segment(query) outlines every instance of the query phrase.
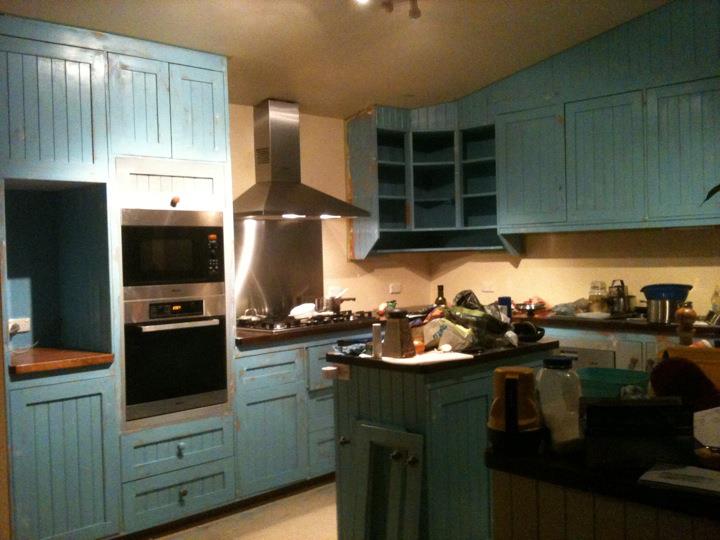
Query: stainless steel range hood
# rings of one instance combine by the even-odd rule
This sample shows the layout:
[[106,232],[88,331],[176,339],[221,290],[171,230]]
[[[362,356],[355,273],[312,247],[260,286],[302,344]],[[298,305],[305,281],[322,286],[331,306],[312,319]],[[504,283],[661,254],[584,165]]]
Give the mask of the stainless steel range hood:
[[297,217],[316,219],[335,217],[366,217],[370,215],[367,211],[302,184],[300,178],[299,109],[296,103],[273,100],[265,100],[254,108],[254,124],[256,179],[256,184],[235,199],[233,204],[234,214],[240,217],[252,217],[256,219],[277,219]]

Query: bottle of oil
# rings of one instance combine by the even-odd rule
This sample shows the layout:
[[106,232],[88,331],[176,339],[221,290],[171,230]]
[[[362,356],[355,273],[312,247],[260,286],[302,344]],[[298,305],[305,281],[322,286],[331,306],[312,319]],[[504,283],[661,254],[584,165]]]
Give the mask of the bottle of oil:
[[434,301],[435,306],[446,306],[447,302],[444,296],[444,286],[442,285],[438,285],[437,288],[437,296]]

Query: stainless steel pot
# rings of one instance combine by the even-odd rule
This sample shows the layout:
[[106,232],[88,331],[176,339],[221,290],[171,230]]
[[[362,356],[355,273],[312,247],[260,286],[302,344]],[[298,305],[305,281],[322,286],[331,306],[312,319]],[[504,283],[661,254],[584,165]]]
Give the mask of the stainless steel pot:
[[654,300],[647,300],[647,319],[649,323],[669,324],[675,321],[675,312],[683,302],[678,300],[652,299]]

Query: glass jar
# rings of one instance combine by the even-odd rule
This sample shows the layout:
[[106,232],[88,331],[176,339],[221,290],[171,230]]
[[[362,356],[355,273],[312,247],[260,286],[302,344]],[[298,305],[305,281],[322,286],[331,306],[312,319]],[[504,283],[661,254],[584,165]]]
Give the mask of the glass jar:
[[606,283],[603,281],[592,281],[588,297],[590,302],[590,312],[607,312],[607,300],[608,292]]
[[572,368],[572,358],[567,356],[553,356],[544,360],[543,367],[538,374],[537,386],[541,410],[545,424],[550,431],[553,449],[557,452],[564,453],[577,449],[581,441],[579,418],[580,382],[578,376]]

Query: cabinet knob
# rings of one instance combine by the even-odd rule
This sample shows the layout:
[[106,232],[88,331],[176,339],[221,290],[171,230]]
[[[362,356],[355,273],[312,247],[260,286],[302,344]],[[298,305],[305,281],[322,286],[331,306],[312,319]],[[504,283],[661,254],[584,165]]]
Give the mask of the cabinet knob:
[[393,461],[397,461],[401,459],[402,459],[403,456],[401,452],[397,450],[393,450],[395,451],[391,452],[390,457]]
[[180,201],[180,197],[178,196],[173,196],[170,202],[171,207],[176,208]]
[[341,436],[339,439],[339,445],[343,446],[346,445],[350,444],[350,439],[344,436]]
[[410,455],[406,461],[406,464],[410,466],[414,466],[418,464],[420,462],[419,461],[418,457],[414,455]]
[[184,442],[179,442],[177,445],[177,457],[181,460],[184,456],[185,449],[186,447],[186,443]]
[[184,502],[184,498],[187,497],[188,493],[188,489],[184,488],[179,491],[179,498],[181,502]]

